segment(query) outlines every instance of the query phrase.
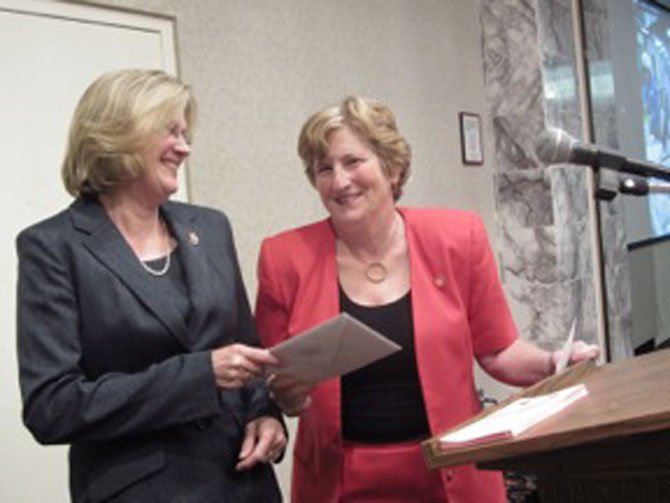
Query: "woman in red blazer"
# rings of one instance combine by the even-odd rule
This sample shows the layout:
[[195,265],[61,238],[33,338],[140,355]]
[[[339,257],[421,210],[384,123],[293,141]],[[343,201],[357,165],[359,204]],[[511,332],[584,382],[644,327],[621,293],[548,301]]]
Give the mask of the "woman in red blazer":
[[[269,378],[276,401],[288,415],[300,415],[293,465],[292,500],[297,503],[373,502],[506,502],[501,474],[479,471],[469,465],[429,472],[421,455],[420,442],[478,413],[480,407],[473,377],[474,359],[495,377],[513,385],[529,385],[553,372],[556,356],[519,339],[499,281],[496,266],[481,220],[469,212],[395,207],[410,170],[410,147],[397,130],[392,111],[379,103],[351,96],[339,106],[325,108],[308,119],[299,138],[299,151],[309,179],[318,192],[331,218],[263,240],[259,263],[259,287],[255,314],[262,342],[269,347],[345,311],[402,345],[403,351],[340,378],[316,384],[304,383],[283,375]],[[575,360],[594,356],[597,349],[581,344],[571,358]]]

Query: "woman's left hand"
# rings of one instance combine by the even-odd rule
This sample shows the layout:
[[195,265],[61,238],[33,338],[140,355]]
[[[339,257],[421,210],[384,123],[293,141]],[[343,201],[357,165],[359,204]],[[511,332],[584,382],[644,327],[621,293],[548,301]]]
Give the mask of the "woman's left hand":
[[263,416],[250,421],[245,428],[245,436],[241,448],[239,456],[239,461],[235,468],[239,471],[249,469],[259,463],[266,463],[278,460],[285,449],[287,441],[284,429],[279,420],[271,416]]
[[311,405],[311,400],[310,393],[316,384],[304,382],[288,374],[277,375],[273,374],[267,378],[267,384],[270,390],[270,397],[282,410],[282,412],[288,416],[297,416],[305,410]]
[[[583,361],[597,359],[600,353],[600,349],[598,345],[594,344],[590,344],[582,340],[576,340],[572,345],[570,355],[567,362],[569,366]],[[561,359],[564,350],[558,350],[553,352],[551,356],[554,370],[558,364]]]

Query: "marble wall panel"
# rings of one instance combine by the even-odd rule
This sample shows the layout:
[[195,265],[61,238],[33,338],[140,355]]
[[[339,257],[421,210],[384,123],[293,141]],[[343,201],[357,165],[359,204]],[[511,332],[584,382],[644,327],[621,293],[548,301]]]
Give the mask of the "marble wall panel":
[[597,336],[597,303],[594,255],[590,237],[592,233],[585,168],[569,165],[545,167],[537,159],[533,150],[537,136],[547,126],[561,127],[576,136],[581,131],[582,121],[579,98],[570,0],[505,1],[481,0],[481,12],[483,57],[488,106],[495,142],[496,172],[494,179],[497,209],[503,244],[499,254],[502,274],[513,311],[523,337],[548,348],[557,348],[576,318],[580,337],[594,341]]

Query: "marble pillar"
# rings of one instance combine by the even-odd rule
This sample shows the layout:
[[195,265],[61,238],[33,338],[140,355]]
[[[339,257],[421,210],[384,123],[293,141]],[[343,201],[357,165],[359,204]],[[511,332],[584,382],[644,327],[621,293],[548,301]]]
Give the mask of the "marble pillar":
[[[522,336],[548,349],[557,349],[576,319],[579,337],[595,342],[598,334],[597,289],[601,288],[596,271],[599,266],[590,236],[596,223],[589,211],[586,168],[572,165],[544,166],[534,154],[535,140],[547,126],[559,127],[580,138],[583,118],[579,103],[576,58],[574,47],[572,4],[571,0],[480,0],[480,15],[488,117],[494,137],[495,171],[494,179],[501,248],[499,254],[505,287]],[[631,304],[626,298],[626,268],[620,252],[623,224],[617,219],[615,203],[604,207],[604,249],[607,262],[608,306],[610,334],[618,340],[625,339]],[[606,106],[597,112],[606,117]],[[623,350],[615,343],[618,358]]]

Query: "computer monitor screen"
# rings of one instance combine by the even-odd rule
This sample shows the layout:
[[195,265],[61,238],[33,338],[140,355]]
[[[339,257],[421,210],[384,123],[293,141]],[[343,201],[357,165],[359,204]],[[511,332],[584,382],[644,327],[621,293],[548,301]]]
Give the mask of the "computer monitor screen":
[[[644,141],[644,154],[647,161],[670,168],[670,12],[659,4],[644,0],[633,0],[636,31],[636,47],[637,67],[641,81],[640,94],[643,112],[642,122]],[[647,200],[652,238],[670,234],[670,193],[651,193]]]

